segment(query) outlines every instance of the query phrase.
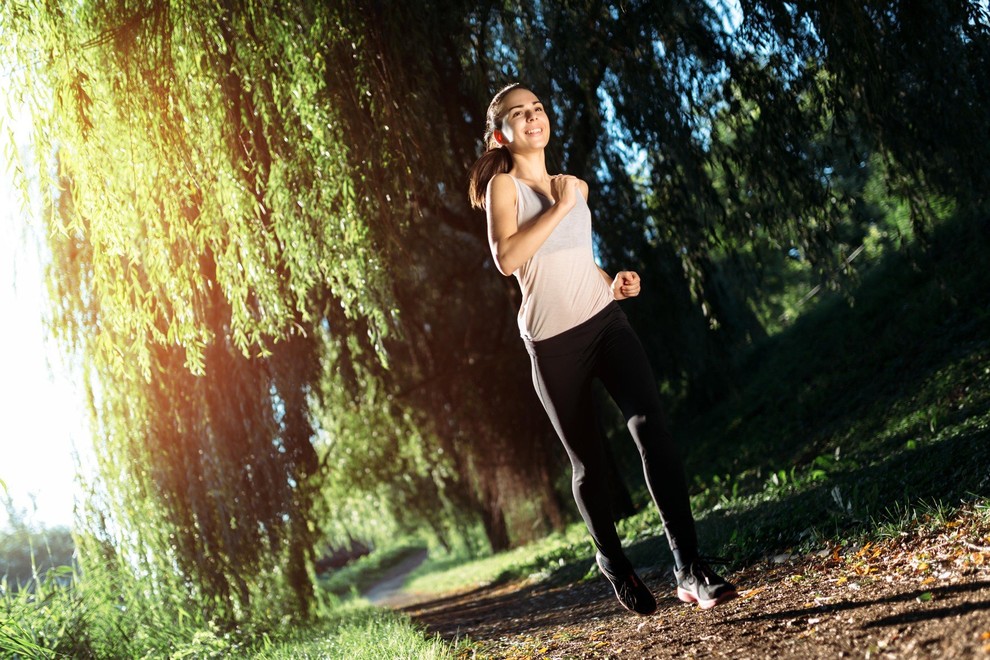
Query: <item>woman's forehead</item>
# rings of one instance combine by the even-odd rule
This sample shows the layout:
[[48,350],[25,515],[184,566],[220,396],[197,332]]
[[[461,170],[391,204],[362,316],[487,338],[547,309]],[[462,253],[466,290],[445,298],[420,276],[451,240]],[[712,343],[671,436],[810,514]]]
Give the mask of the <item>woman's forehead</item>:
[[523,105],[527,105],[540,102],[539,98],[530,90],[523,88],[518,88],[509,92],[505,97],[503,101],[503,105],[504,111],[516,106]]

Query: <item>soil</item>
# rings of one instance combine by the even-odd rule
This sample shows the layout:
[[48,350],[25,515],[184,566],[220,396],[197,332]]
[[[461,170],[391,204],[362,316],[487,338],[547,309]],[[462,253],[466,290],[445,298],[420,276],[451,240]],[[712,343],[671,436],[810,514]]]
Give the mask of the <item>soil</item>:
[[620,608],[605,578],[563,585],[523,582],[483,587],[467,592],[425,599],[414,594],[396,593],[381,603],[404,611],[433,634],[457,644],[459,658],[914,658],[990,658],[990,529],[971,520],[951,522],[934,531],[909,534],[860,547],[833,548],[802,556],[783,554],[749,566],[728,576],[740,589],[740,598],[707,611],[677,601],[670,573],[657,567],[638,571],[658,596],[658,612],[643,618]]

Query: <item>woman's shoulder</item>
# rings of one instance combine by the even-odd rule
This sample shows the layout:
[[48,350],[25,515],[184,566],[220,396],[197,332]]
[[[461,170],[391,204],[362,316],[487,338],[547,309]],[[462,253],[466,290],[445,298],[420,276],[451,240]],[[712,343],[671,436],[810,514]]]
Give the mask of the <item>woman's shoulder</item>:
[[579,187],[585,199],[587,200],[589,196],[589,186],[585,180],[578,178]]
[[488,185],[489,191],[493,193],[500,192],[513,191],[514,196],[517,183],[517,180],[512,175],[503,172],[493,176]]
[[514,205],[517,193],[516,179],[511,175],[507,173],[498,173],[489,181],[487,193],[490,200],[511,200]]
[[[577,179],[578,185],[584,196],[587,200],[589,191],[589,186],[587,182],[579,177],[575,175],[570,175]],[[560,175],[567,175],[567,173],[561,171]]]

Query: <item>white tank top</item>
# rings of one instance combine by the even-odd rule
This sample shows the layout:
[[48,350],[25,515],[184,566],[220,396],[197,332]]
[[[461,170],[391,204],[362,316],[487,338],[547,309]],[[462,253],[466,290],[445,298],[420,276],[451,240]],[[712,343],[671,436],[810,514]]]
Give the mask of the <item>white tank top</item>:
[[[522,301],[517,320],[522,337],[534,341],[550,338],[580,324],[589,319],[613,301],[613,295],[595,263],[592,244],[591,212],[582,194],[578,191],[576,204],[564,217],[536,253],[513,273],[519,282],[522,294]],[[513,177],[517,191],[517,222],[521,229],[552,205],[552,200]]]

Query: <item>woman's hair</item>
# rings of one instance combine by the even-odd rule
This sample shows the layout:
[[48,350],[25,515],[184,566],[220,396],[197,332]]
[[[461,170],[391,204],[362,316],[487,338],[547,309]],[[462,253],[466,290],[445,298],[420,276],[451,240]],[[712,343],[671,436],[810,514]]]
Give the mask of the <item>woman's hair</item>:
[[512,83],[501,89],[493,98],[488,108],[486,119],[486,129],[484,137],[485,152],[472,166],[469,175],[469,199],[473,208],[485,209],[487,185],[498,174],[507,172],[512,168],[513,160],[510,151],[495,140],[494,131],[500,128],[504,115],[504,99],[509,92],[518,88],[527,89],[519,83]]

